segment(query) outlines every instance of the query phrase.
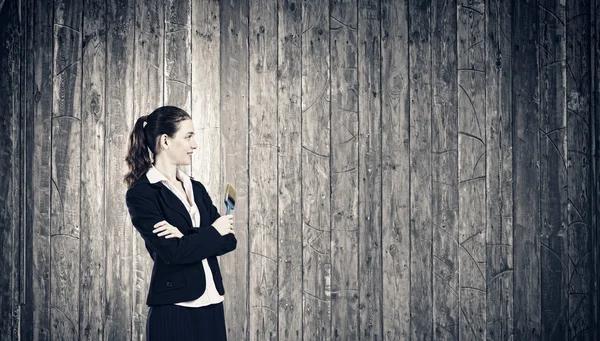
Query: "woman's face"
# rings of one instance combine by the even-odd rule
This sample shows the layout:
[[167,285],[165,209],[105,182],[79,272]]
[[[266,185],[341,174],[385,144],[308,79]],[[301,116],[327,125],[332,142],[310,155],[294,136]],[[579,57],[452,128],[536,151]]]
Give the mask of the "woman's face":
[[193,122],[190,118],[179,123],[179,128],[172,138],[165,135],[161,136],[161,141],[160,141],[162,152],[174,165],[189,165],[191,160],[192,153],[197,147],[195,138]]

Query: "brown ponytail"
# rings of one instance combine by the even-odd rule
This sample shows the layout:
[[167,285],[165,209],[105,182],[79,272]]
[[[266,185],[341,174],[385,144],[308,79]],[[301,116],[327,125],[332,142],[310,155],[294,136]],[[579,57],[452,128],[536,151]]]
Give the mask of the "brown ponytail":
[[125,160],[129,168],[129,172],[124,176],[124,182],[129,189],[132,184],[147,172],[152,167],[152,161],[150,157],[150,152],[155,155],[157,154],[157,145],[158,137],[165,134],[172,138],[178,130],[180,122],[187,119],[191,119],[190,115],[182,109],[174,106],[164,106],[156,109],[149,115],[139,117],[134,126],[133,130],[130,135],[128,152]]
[[147,121],[148,115],[145,115],[138,118],[132,131],[129,138],[129,147],[127,156],[125,160],[130,170],[124,177],[124,181],[128,188],[138,179],[148,171],[152,164],[152,163],[146,142],[145,143],[144,125]]

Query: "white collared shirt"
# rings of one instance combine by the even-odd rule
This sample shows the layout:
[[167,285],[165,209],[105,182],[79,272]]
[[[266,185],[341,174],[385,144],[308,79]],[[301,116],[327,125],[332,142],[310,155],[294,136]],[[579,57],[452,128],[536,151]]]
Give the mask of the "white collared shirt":
[[[194,200],[194,196],[193,192],[192,183],[188,175],[178,169],[176,173],[176,178],[180,180],[183,184],[184,189],[186,193],[181,193],[174,184],[165,177],[153,164],[146,175],[150,183],[156,183],[160,181],[164,185],[176,195],[183,203],[190,215],[194,228],[200,227],[200,216],[198,208]],[[205,275],[206,283],[206,288],[204,293],[198,298],[191,301],[175,303],[177,305],[188,307],[199,307],[222,302],[225,298],[217,292],[211,270],[206,259],[202,259],[202,263]]]

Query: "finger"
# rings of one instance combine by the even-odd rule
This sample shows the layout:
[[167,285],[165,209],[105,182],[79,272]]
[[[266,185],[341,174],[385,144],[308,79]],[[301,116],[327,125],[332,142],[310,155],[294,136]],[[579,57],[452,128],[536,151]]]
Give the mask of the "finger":
[[153,231],[153,233],[158,233],[163,231],[166,230],[167,227],[158,227],[160,228],[155,228]]
[[163,220],[158,222],[153,226],[156,227],[163,226],[163,225],[167,224],[166,220]]
[[157,236],[161,237],[167,235],[171,233],[167,231],[162,231],[164,232],[160,232]]
[[155,224],[154,227],[154,228],[165,225],[166,224],[168,223],[164,220],[162,221],[161,221]]
[[157,228],[152,232],[157,233],[165,231],[170,231],[172,228],[168,226],[164,226]]
[[168,234],[167,238],[179,238],[184,235],[179,231],[172,231]]
[[173,234],[177,233],[175,232],[177,231],[174,231],[171,229],[167,230],[163,231],[165,232],[161,232],[162,234],[162,236]]

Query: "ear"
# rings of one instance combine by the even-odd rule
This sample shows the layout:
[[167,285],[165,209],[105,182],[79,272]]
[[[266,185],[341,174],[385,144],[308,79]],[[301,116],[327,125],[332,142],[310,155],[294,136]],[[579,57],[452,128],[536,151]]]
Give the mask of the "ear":
[[159,136],[159,145],[161,149],[167,149],[168,147],[168,135],[164,134],[163,134]]

